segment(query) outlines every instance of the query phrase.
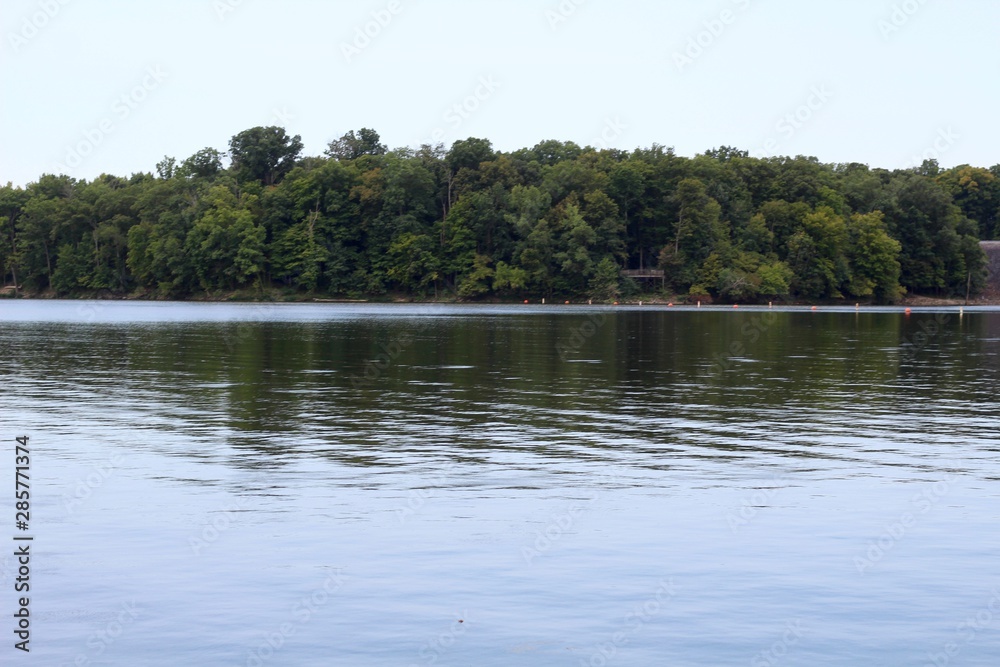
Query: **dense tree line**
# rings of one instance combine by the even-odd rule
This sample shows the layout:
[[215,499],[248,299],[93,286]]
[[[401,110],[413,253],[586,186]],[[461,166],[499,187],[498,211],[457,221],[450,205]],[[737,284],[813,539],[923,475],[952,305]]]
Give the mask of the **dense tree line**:
[[473,138],[443,145],[389,151],[372,129],[353,131],[331,143],[323,157],[302,157],[302,141],[277,127],[257,127],[233,136],[226,154],[209,147],[180,162],[166,157],[153,173],[79,181],[63,175],[44,175],[26,187],[0,187],[0,258],[5,284],[21,285],[28,293],[84,294],[98,290],[175,298],[278,286],[305,293],[354,296],[399,293],[467,298],[532,296],[613,298],[638,288],[621,269],[662,268],[670,292],[741,302],[786,296],[809,300],[848,298],[892,302],[907,292],[945,296],[982,288],[986,264],[978,240],[1000,238],[1000,167],[940,169],[932,160],[915,169],[890,171],[859,164],[824,164],[808,157],[759,159],[726,147],[687,159],[660,145],[629,152],[582,147],[570,142],[549,141],[510,153],[496,151],[488,140]]

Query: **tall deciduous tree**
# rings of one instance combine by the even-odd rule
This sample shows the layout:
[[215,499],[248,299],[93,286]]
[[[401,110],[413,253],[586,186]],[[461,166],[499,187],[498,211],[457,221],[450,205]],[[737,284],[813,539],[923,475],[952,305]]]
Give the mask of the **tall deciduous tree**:
[[851,272],[849,290],[852,295],[859,297],[871,297],[880,302],[894,302],[902,296],[904,292],[899,283],[901,271],[899,260],[902,245],[888,235],[881,212],[875,212],[867,214],[853,214],[848,223]]
[[300,135],[289,137],[283,128],[272,126],[268,127],[256,127],[237,134],[230,140],[230,153],[232,160],[232,167],[241,180],[255,180],[269,186],[278,183],[284,175],[292,169],[302,150],[303,146]]
[[362,128],[356,133],[352,130],[333,141],[329,143],[325,154],[329,157],[341,161],[348,161],[355,160],[365,155],[378,156],[386,154],[388,149],[381,141],[379,133],[369,128]]

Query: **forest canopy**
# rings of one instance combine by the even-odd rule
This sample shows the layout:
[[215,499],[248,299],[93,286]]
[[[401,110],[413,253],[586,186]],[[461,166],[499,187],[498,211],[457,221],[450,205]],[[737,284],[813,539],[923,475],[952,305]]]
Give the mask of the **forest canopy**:
[[330,143],[323,156],[302,156],[303,142],[280,127],[255,127],[233,136],[225,153],[209,147],[181,161],[166,156],[154,172],[83,180],[48,173],[26,187],[0,187],[0,259],[5,285],[17,285],[29,294],[84,295],[104,292],[153,298],[180,298],[279,288],[291,293],[368,298],[388,294],[469,299],[535,297],[613,299],[639,290],[622,269],[661,269],[668,293],[742,303],[771,299],[896,301],[905,293],[945,296],[979,292],[985,282],[985,258],[978,241],[1000,238],[1000,164],[987,169],[965,165],[946,170],[930,159],[917,168],[891,171],[860,164],[824,164],[811,157],[750,157],[747,152],[723,146],[688,159],[661,145],[627,151],[590,148],[553,140],[509,153],[496,150],[488,139],[471,138],[444,145],[388,150],[375,130],[352,131]]

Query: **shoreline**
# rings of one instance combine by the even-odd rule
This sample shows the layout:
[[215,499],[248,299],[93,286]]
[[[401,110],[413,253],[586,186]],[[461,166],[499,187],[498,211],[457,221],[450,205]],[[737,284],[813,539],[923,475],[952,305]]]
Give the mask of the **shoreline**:
[[14,296],[9,294],[0,301],[115,301],[176,303],[291,304],[304,304],[435,305],[505,305],[648,306],[690,308],[702,306],[716,308],[821,307],[844,308],[927,308],[1000,307],[1000,296],[989,295],[971,299],[967,302],[964,298],[940,298],[917,295],[909,296],[893,304],[879,304],[870,302],[842,300],[810,301],[777,299],[771,302],[721,303],[708,299],[700,302],[679,296],[672,299],[658,295],[644,295],[612,301],[539,297],[525,299],[521,298],[478,300],[463,300],[455,298],[427,298],[399,295],[388,295],[366,298],[333,297],[311,294],[285,294],[274,291],[262,294],[254,294],[242,291],[216,295],[203,294],[185,298],[165,298],[142,294],[117,294],[109,292],[63,296],[45,293]]

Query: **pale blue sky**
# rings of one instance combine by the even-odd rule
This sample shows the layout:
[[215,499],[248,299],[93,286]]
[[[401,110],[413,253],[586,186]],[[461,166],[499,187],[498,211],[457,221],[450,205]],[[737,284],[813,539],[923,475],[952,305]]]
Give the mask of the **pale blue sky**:
[[[628,149],[660,142],[688,157],[718,145],[732,145],[759,154],[808,154],[827,162],[864,162],[874,166],[903,167],[935,154],[944,166],[966,163],[987,167],[1000,162],[1000,124],[997,120],[1000,4],[992,0],[840,0],[833,2],[778,0],[665,0],[380,0],[356,2],[309,0],[4,0],[0,5],[0,181],[23,185],[44,173],[64,172],[78,178],[152,170],[165,154],[182,160],[205,146],[225,150],[232,134],[257,125],[279,124],[303,138],[306,154],[319,155],[330,140],[359,127],[375,127],[390,147],[417,146],[436,137],[446,144],[471,136],[487,137],[501,150],[515,150],[549,138]],[[375,14],[391,18],[363,48],[347,57],[344,50]]]

